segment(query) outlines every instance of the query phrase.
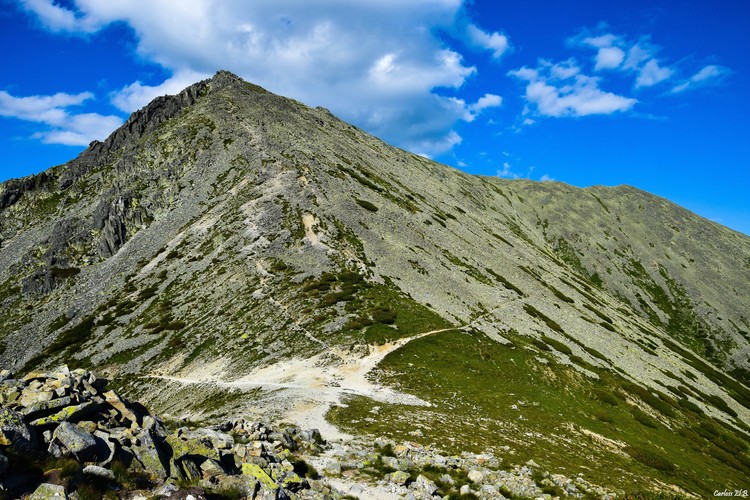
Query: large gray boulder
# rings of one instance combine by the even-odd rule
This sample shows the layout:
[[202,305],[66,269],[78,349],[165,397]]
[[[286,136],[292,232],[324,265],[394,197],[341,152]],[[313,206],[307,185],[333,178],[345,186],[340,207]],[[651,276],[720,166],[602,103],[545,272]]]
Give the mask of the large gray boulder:
[[92,434],[81,428],[68,422],[62,422],[55,430],[53,434],[53,439],[72,454],[81,462],[95,461],[98,448],[98,444],[96,439]]
[[135,435],[136,441],[131,447],[132,452],[143,467],[147,471],[159,480],[163,480],[169,477],[169,463],[165,454],[160,445],[160,441],[155,440],[155,436],[148,430],[142,429]]

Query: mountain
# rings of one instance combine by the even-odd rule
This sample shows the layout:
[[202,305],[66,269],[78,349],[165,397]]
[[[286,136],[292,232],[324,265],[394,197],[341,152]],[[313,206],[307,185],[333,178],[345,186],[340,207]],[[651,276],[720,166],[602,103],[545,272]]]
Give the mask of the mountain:
[[94,142],[75,160],[31,177],[0,184],[0,360],[4,367],[20,370],[66,363],[117,378],[118,390],[176,418],[208,420],[243,414],[320,426],[324,433],[411,439],[452,452],[490,450],[510,465],[532,460],[569,476],[581,473],[594,482],[627,491],[655,489],[706,495],[725,488],[741,488],[750,473],[750,238],[702,218],[663,199],[627,186],[578,189],[564,184],[473,176],[392,147],[319,109],[268,92],[224,71],[175,95],[156,98],[103,142]]

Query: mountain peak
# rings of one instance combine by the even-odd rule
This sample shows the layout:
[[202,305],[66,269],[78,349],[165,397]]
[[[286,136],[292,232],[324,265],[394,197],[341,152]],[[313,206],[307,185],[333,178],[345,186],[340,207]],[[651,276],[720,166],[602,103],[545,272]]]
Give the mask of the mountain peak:
[[[325,112],[270,93],[223,71],[172,96],[159,97],[137,112],[105,142],[95,144],[75,160],[27,182],[0,186],[0,358],[7,367],[54,365],[66,361],[127,380],[122,389],[174,417],[221,418],[243,411],[279,420],[341,426],[342,430],[439,443],[457,454],[461,443],[477,451],[508,448],[504,461],[533,460],[553,468],[579,468],[593,479],[626,488],[676,480],[686,490],[706,493],[705,469],[739,486],[747,471],[716,456],[725,434],[740,439],[750,420],[749,380],[750,240],[646,193],[626,188],[590,188],[473,176],[388,145]],[[648,473],[649,463],[673,470],[676,462],[680,475]]]

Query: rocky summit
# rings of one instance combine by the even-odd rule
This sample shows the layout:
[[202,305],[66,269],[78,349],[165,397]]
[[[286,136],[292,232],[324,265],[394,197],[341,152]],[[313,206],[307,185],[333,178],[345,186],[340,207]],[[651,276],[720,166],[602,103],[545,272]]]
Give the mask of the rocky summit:
[[[112,471],[102,442],[131,458],[123,470],[178,489],[192,485],[208,496],[210,477],[227,477],[240,496],[287,494],[353,495],[363,498],[617,495],[709,496],[715,491],[747,489],[750,465],[750,238],[702,218],[663,199],[627,186],[578,189],[564,184],[473,176],[390,146],[320,109],[269,93],[224,71],[175,95],[156,98],[103,142],[94,142],[78,158],[34,176],[0,183],[0,364],[8,371],[30,374],[3,382],[3,425],[9,468],[24,446],[41,446],[49,455]],[[306,464],[335,472],[321,485],[293,466],[303,429],[318,429],[327,444]],[[263,442],[258,421],[282,443],[256,462],[223,435],[247,430],[249,440]],[[174,449],[219,440],[177,468]],[[165,470],[149,469],[137,447],[154,450]],[[282,484],[289,465],[300,482],[288,488]],[[172,431],[164,422],[182,422],[185,429]],[[70,465],[71,478],[88,474]],[[255,479],[236,479],[252,469]]]

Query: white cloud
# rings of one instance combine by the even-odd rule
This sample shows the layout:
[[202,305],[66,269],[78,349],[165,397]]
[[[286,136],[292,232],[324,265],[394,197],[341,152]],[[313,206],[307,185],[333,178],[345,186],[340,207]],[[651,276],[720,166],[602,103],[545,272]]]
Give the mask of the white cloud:
[[543,182],[550,182],[555,180],[555,179],[546,174],[545,174],[541,176],[540,181]]
[[496,173],[497,176],[500,177],[512,179],[516,179],[520,178],[520,175],[513,171],[511,166],[508,162],[504,162],[501,169],[498,169]]
[[101,27],[101,23],[89,16],[78,16],[72,11],[60,6],[49,0],[20,0],[20,3],[24,9],[35,14],[43,25],[53,31],[60,31],[86,33],[91,33],[96,31]]
[[696,73],[686,80],[673,88],[670,92],[674,93],[679,93],[689,89],[720,83],[730,72],[727,68],[716,65],[707,65],[702,68]]
[[0,91],[0,116],[8,117],[46,125],[51,128],[45,131],[36,133],[33,137],[50,144],[79,145],[88,145],[93,139],[103,139],[122,123],[122,119],[115,116],[106,116],[95,113],[89,113],[71,114],[66,108],[79,105],[94,97],[90,92],[75,94],[58,93],[50,96],[15,97],[4,91]]
[[478,100],[475,104],[471,106],[471,109],[476,112],[480,111],[487,108],[493,107],[497,107],[502,105],[502,97],[497,95],[491,94],[486,94]]
[[511,72],[509,74],[527,82],[525,97],[528,104],[534,108],[526,108],[529,113],[535,111],[540,115],[556,117],[571,116],[583,116],[595,114],[610,114],[629,110],[638,100],[603,91],[599,86],[599,79],[582,74],[579,67],[571,60],[556,64],[541,60],[539,67],[533,70],[525,67]]
[[[612,34],[605,34],[600,36],[592,37],[586,37],[583,39],[583,43],[591,46],[597,48],[605,48],[612,47],[618,39],[618,37]],[[575,37],[573,40],[575,41]]]
[[643,37],[637,42],[629,41],[624,37],[610,33],[600,35],[595,37],[585,36],[588,30],[584,30],[581,34],[568,40],[570,44],[588,46],[597,49],[594,71],[607,70],[618,70],[636,75],[635,88],[654,86],[672,77],[674,73],[673,69],[667,66],[661,66],[655,56],[659,49],[648,42],[648,37]]
[[661,67],[655,59],[650,59],[640,70],[639,74],[636,80],[636,87],[646,87],[655,85],[669,78],[673,72],[669,67]]
[[493,52],[493,58],[500,59],[510,48],[509,40],[507,36],[498,32],[488,33],[482,30],[473,24],[469,24],[467,28],[467,32],[472,43],[482,48],[490,50]]
[[113,95],[112,101],[114,105],[123,111],[130,113],[144,106],[156,97],[169,94],[176,94],[185,88],[196,82],[211,76],[209,73],[199,73],[191,71],[186,71],[177,73],[160,84],[155,86],[143,85],[139,80],[125,87]]
[[[25,0],[25,7],[35,13],[43,24],[54,31],[87,32],[120,21],[132,28],[136,36],[138,56],[166,68],[174,76],[156,85],[133,82],[113,96],[113,103],[124,111],[133,111],[157,95],[174,92],[220,69],[226,69],[275,93],[292,97],[313,106],[324,106],[342,118],[402,147],[417,148],[426,154],[437,154],[460,141],[453,129],[456,122],[476,115],[479,110],[470,108],[470,104],[444,96],[444,89],[459,89],[476,70],[465,63],[458,52],[448,49],[437,33],[465,25],[461,0],[364,0],[353,2],[326,0],[303,2],[296,0],[193,0],[189,2],[175,2],[167,0],[72,0],[68,9],[48,0]],[[499,33],[486,33],[474,25],[472,40],[498,57],[508,50],[508,38]]]
[[461,143],[463,139],[459,134],[452,130],[444,136],[434,139],[426,139],[408,142],[408,149],[416,154],[430,159],[434,157],[435,155],[444,153]]
[[595,68],[596,70],[617,68],[623,61],[625,57],[625,53],[619,47],[603,47],[598,50],[596,57],[596,63]]
[[630,47],[627,52],[627,56],[623,65],[623,69],[627,69],[637,71],[651,56],[651,51],[638,44],[635,44]]
[[[463,119],[468,122],[472,122],[480,113],[486,109],[502,106],[502,97],[497,95],[488,93],[479,98],[477,102],[466,107],[466,112]],[[461,104],[465,106],[464,100],[458,100]]]
[[597,71],[604,69],[613,69],[619,67],[625,59],[625,53],[618,45],[622,44],[621,38],[611,33],[593,37],[585,37],[583,33],[569,40],[569,43],[576,45],[581,44],[585,46],[589,46],[597,49],[595,69]]
[[[531,179],[536,168],[532,165],[527,168],[525,173],[518,173],[516,168],[507,161],[504,161],[501,168],[496,170],[496,176],[509,179]],[[540,177],[541,182],[555,180],[545,174]],[[508,156],[505,152],[504,155]]]

